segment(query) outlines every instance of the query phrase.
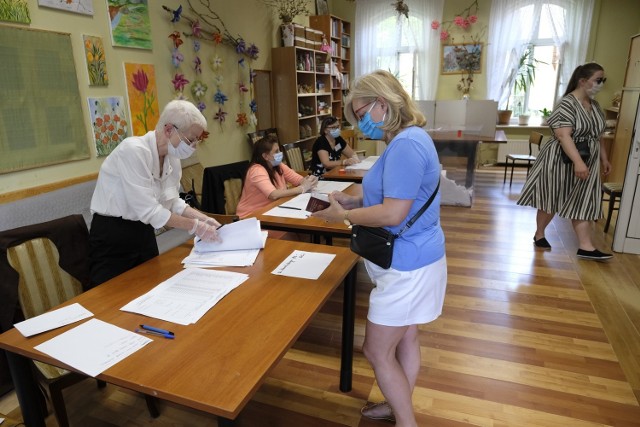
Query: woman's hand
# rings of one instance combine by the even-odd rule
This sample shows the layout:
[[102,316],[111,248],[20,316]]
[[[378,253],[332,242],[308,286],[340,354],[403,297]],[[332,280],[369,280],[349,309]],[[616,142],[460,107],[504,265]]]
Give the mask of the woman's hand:
[[335,193],[329,194],[328,199],[330,203],[330,206],[323,210],[314,212],[310,215],[316,217],[323,219],[328,222],[342,222],[344,218],[345,209],[343,207],[334,196],[337,194],[343,194],[341,193],[337,193],[333,192]]
[[344,209],[349,210],[361,207],[361,198],[356,196],[352,196],[342,192],[335,191],[330,194]]
[[574,173],[576,177],[582,180],[586,180],[588,178],[589,174],[589,169],[581,158],[579,161],[574,163]]
[[217,233],[217,227],[211,225],[206,222],[195,219],[195,224],[191,231],[190,230],[191,234],[196,234],[202,241],[207,242],[221,241]]
[[611,164],[608,160],[604,160],[603,162],[602,160],[602,172],[605,176],[609,174],[611,172],[612,168]]

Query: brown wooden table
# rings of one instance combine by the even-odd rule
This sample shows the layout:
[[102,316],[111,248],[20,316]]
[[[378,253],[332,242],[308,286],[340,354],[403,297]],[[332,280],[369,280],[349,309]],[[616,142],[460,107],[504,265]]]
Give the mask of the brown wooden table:
[[[350,237],[351,229],[343,223],[327,223],[322,219],[314,217],[309,217],[304,219],[296,218],[281,217],[269,215],[264,215],[264,213],[279,205],[284,204],[296,196],[282,198],[275,201],[266,206],[255,211],[251,216],[255,216],[260,222],[262,228],[274,230],[311,233],[312,237],[322,235],[330,237]],[[352,195],[362,195],[362,185],[355,183],[345,189],[344,193]]]
[[[469,188],[473,186],[478,143],[482,142],[489,143],[506,143],[507,139],[503,130],[496,130],[494,137],[486,137],[462,133],[459,137],[457,131],[432,131],[428,132],[433,141],[439,156],[465,157],[467,160],[467,166],[465,180],[465,187]],[[324,174],[324,179],[346,181],[360,182],[369,170],[354,169],[334,168]]]
[[[152,325],[173,331],[177,337],[173,340],[159,338],[100,374],[97,378],[113,384],[220,416],[220,425],[230,425],[258,388],[269,371],[284,355],[332,293],[344,281],[344,293],[340,390],[349,391],[351,386],[355,309],[355,283],[358,257],[347,248],[269,239],[252,267],[223,269],[249,274],[249,279],[229,294],[194,324],[185,326],[154,319]],[[182,269],[181,260],[191,251],[191,244],[184,244],[70,300],[67,304],[76,302],[93,312],[96,318],[132,331],[138,324],[151,322],[148,317],[119,310],[126,303],[143,294]],[[30,358],[74,370],[45,354],[36,351],[34,347],[79,324],[70,325],[25,339],[14,327],[0,336],[0,348],[5,349],[26,426],[45,426],[42,399],[32,372]],[[270,273],[294,250],[337,254],[317,281],[274,275]]]

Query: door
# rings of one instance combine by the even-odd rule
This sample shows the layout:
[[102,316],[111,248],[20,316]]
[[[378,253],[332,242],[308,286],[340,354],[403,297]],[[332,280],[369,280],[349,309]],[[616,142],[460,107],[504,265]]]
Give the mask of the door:
[[638,108],[638,98],[636,95],[635,121],[631,135],[631,144],[628,159],[623,189],[613,242],[613,250],[617,252],[640,254],[640,108]]

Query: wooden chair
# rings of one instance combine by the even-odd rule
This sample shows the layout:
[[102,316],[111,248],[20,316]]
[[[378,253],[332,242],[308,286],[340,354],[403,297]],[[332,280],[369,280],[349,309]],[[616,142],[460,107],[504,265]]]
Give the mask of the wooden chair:
[[204,168],[201,163],[197,162],[189,166],[184,167],[182,170],[181,185],[185,192],[192,189],[195,191],[197,200],[199,205],[201,206],[202,200],[202,192],[203,180]]
[[354,129],[343,129],[341,132],[341,136],[354,151],[358,155],[362,157],[366,156],[366,150],[358,150],[357,146],[358,139],[357,141],[356,133]]
[[[623,188],[623,184],[621,183],[605,182],[607,183],[602,183],[601,189],[602,195],[602,201],[608,201],[608,209],[606,222],[604,228],[604,232],[607,233],[609,228],[613,211],[619,209],[619,202],[621,197]],[[604,199],[604,194],[608,194],[608,199]],[[615,206],[617,202],[618,206]]]
[[[6,248],[7,262],[18,276],[18,302],[25,318],[35,317],[83,292],[83,283],[60,266],[68,266],[70,271],[77,273],[88,269],[88,231],[81,215],[75,215],[50,222],[51,226],[57,229],[51,233],[43,232],[35,226],[24,227],[23,238],[19,229],[8,231],[15,243]],[[33,361],[37,375],[45,386],[56,418],[59,426],[64,427],[69,425],[63,397],[63,389],[89,377],[41,362]],[[145,395],[150,415],[155,418],[159,415],[154,398]],[[61,262],[61,255],[57,245],[49,237],[58,241],[62,250],[75,252],[74,256],[66,255],[65,263]],[[105,381],[98,381],[98,388],[106,386]]]
[[235,215],[237,206],[242,190],[244,179],[249,165],[249,161],[243,161],[230,164],[204,168],[202,195],[202,211],[222,215]]
[[511,187],[513,178],[513,173],[516,162],[526,162],[527,172],[527,177],[532,163],[536,160],[536,156],[533,155],[533,145],[537,145],[539,147],[541,143],[543,138],[542,134],[538,132],[532,131],[530,135],[528,143],[529,153],[528,155],[516,154],[507,154],[505,162],[505,167],[503,184],[506,183],[507,169],[509,166],[509,161],[511,161],[510,188]]
[[291,143],[287,144],[281,145],[282,150],[284,154],[287,165],[297,172],[302,175],[307,175],[308,173],[302,153],[300,146],[296,143]]

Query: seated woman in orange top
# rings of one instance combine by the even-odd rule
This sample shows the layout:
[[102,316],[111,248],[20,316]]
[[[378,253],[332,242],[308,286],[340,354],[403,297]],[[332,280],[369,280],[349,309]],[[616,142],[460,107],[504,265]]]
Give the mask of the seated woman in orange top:
[[[241,196],[235,213],[241,218],[249,216],[256,210],[279,198],[301,194],[313,188],[317,182],[317,177],[313,176],[303,177],[284,164],[282,164],[283,155],[276,140],[273,136],[267,136],[257,141],[254,145],[250,166],[247,171]],[[288,184],[293,185],[289,189]]]

